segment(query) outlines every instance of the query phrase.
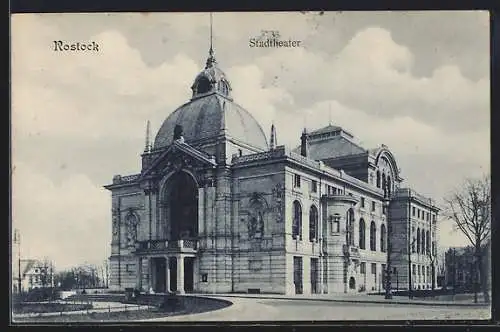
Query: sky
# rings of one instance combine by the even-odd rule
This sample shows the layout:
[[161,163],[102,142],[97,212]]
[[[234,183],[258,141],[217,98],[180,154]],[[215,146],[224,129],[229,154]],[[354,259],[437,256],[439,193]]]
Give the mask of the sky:
[[[462,12],[451,12],[214,13],[213,18],[213,42],[217,61],[231,83],[233,98],[257,119],[268,137],[272,122],[276,126],[278,145],[299,146],[302,129],[314,130],[332,123],[348,130],[364,148],[373,148],[385,143],[395,155],[405,184],[440,203],[468,177],[478,177],[490,172],[490,135],[489,16],[487,12]],[[84,13],[78,14],[16,14],[11,17],[12,143],[12,227],[20,230],[22,256],[33,258],[50,257],[58,270],[84,263],[101,264],[110,254],[111,226],[111,194],[102,186],[111,183],[114,174],[134,174],[140,172],[140,155],[144,149],[146,121],[150,119],[153,136],[167,116],[191,97],[190,86],[207,59],[210,36],[209,13]],[[278,31],[283,39],[301,40],[300,48],[249,48],[249,39],[261,35],[262,30]],[[443,248],[468,244],[464,238],[445,217],[439,220],[439,244]],[[54,51],[54,40],[98,42],[100,51],[66,53]]]

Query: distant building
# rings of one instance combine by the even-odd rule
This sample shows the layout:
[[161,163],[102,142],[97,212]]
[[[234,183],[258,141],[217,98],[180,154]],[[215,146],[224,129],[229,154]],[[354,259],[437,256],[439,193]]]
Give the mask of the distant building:
[[[192,86],[192,98],[168,116],[157,133],[154,143],[150,141],[148,125],[141,173],[123,176],[117,174],[106,188],[111,191],[112,201],[111,277],[110,288],[117,289],[136,287],[143,290],[210,293],[219,292],[259,292],[289,294],[305,294],[383,290],[386,272],[388,241],[392,241],[392,286],[403,289],[409,286],[412,267],[412,288],[429,289],[436,274],[429,257],[436,254],[436,224],[438,209],[431,200],[401,186],[400,171],[394,156],[386,145],[367,150],[356,143],[353,135],[341,127],[330,125],[297,135],[298,147],[292,150],[277,145],[276,129],[272,126],[269,141],[255,118],[232,99],[230,83],[222,70],[218,67],[211,48],[206,66],[197,76]],[[389,234],[389,223],[393,224],[393,233]]]
[[[474,283],[474,274],[476,270],[474,249],[471,245],[466,247],[453,247],[448,249],[445,254],[445,281],[446,287],[452,287],[456,289],[467,291],[472,291]],[[491,284],[491,274],[490,257],[491,253],[490,248],[490,242],[488,241],[485,245],[482,254],[482,270],[479,275],[480,281],[485,277],[484,281],[485,281],[489,287]]]
[[20,264],[18,260],[13,262],[12,275],[12,291],[17,294],[19,287],[19,264],[21,269],[21,291],[25,292],[37,288],[50,287],[54,287],[53,276],[53,267],[48,264],[38,260],[32,259],[21,259]]

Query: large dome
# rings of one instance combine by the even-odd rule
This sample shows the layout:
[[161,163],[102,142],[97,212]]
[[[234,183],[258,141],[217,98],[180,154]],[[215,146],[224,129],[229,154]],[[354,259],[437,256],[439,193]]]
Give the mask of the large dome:
[[184,139],[188,143],[194,141],[218,136],[224,134],[256,148],[267,150],[268,146],[266,137],[261,127],[251,114],[233,101],[230,95],[232,88],[223,71],[217,65],[212,48],[210,48],[209,55],[205,67],[197,76],[192,86],[193,94],[191,101],[181,106],[167,117],[157,134],[154,144],[154,148],[160,148],[170,145],[174,138],[174,130],[177,125],[181,125]]
[[212,94],[199,98],[194,99],[180,107],[168,116],[157,133],[154,144],[154,148],[161,148],[171,144],[174,137],[174,130],[177,125],[181,125],[183,130],[183,137],[188,144],[191,141],[218,136],[223,133],[251,146],[262,149],[267,150],[268,147],[266,137],[261,127],[251,114],[240,106],[232,101],[214,92]]

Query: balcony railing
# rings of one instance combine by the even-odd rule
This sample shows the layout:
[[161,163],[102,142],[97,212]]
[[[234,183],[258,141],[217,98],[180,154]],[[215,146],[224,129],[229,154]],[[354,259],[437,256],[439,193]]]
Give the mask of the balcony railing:
[[359,248],[358,247],[346,245],[344,243],[343,248],[344,256],[354,258],[359,258],[360,256]]
[[181,240],[170,240],[172,241],[164,240],[156,240],[140,241],[136,243],[136,251],[157,250],[181,250],[183,249],[196,250],[198,242],[196,239],[183,239]]

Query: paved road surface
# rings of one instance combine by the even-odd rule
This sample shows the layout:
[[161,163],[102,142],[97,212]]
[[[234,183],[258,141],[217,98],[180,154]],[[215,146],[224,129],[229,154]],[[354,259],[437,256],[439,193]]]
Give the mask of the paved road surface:
[[490,319],[490,309],[486,307],[454,307],[392,304],[344,303],[305,300],[267,299],[243,298],[235,298],[229,297],[225,299],[235,303],[231,306],[220,310],[198,314],[151,319],[150,321],[277,321],[297,321],[336,320],[439,320],[453,319],[457,320]]

